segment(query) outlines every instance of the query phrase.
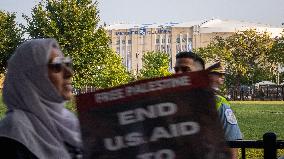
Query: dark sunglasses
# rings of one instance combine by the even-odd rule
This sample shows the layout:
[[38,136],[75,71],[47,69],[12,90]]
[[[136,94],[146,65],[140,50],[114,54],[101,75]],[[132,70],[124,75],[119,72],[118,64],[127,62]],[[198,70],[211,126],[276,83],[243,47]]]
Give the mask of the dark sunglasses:
[[72,61],[70,57],[55,57],[52,62],[48,63],[49,69],[50,69],[54,72],[57,73],[62,71],[63,70],[63,66],[64,67],[68,68],[72,70],[73,69],[72,66],[72,64],[73,66]]
[[211,75],[215,75],[219,77],[225,77],[225,73],[212,72],[208,74]]
[[220,78],[225,78],[225,74],[219,73],[221,74],[215,74]]
[[190,72],[191,71],[190,67],[186,66],[181,66],[183,67],[174,67],[174,71],[177,72],[181,71],[181,72],[185,73],[183,72]]

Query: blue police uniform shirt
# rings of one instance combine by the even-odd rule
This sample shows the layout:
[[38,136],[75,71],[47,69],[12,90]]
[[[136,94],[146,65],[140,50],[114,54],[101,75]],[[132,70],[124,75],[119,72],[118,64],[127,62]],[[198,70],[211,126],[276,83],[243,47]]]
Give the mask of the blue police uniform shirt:
[[232,110],[228,104],[223,102],[222,103],[220,107],[219,107],[217,111],[218,111],[219,117],[225,133],[225,137],[227,141],[230,141],[243,139],[242,134],[238,125],[237,120]]

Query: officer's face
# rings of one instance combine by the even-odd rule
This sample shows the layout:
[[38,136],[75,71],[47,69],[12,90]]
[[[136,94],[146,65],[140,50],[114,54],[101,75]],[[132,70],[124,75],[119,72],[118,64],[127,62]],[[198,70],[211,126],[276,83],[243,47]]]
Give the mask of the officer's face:
[[201,63],[190,58],[177,58],[176,60],[176,64],[174,68],[175,72],[175,73],[179,73],[190,72],[199,71],[203,70],[202,64]]
[[213,73],[215,74],[209,74],[209,75],[211,82],[215,83],[215,84],[219,85],[219,86],[224,84],[225,77],[224,74],[219,74],[215,73],[217,74]]

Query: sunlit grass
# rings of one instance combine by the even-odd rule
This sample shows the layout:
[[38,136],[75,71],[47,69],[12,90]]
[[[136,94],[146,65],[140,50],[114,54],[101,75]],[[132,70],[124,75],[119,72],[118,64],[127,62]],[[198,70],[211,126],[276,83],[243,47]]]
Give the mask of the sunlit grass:
[[[244,135],[244,139],[249,140],[262,140],[264,133],[269,132],[275,132],[278,140],[284,140],[284,119],[283,121],[284,113],[284,101],[232,101],[231,104],[236,116],[237,116],[239,125],[241,130]],[[246,158],[251,159],[258,159],[263,158],[263,149],[246,149]],[[278,156],[284,156],[284,149],[278,151]]]
[[283,105],[284,107],[284,101],[231,101],[229,102],[233,105],[241,105],[239,104],[244,105],[250,105],[248,106],[255,105]]

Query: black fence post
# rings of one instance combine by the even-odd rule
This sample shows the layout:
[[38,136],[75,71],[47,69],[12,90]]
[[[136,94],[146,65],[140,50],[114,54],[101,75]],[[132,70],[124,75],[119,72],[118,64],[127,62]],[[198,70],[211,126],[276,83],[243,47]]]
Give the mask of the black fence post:
[[241,149],[241,153],[242,159],[246,159],[246,150],[243,146]]
[[280,88],[282,88],[282,99],[284,102],[284,85]]
[[277,88],[276,91],[277,89],[276,96],[276,100],[278,100],[279,92],[279,88],[277,84]]
[[269,88],[268,90],[269,86],[270,85],[266,85],[266,98],[269,99]]
[[276,159],[277,154],[276,143],[276,134],[272,132],[268,132],[263,135],[264,147],[264,159]]

